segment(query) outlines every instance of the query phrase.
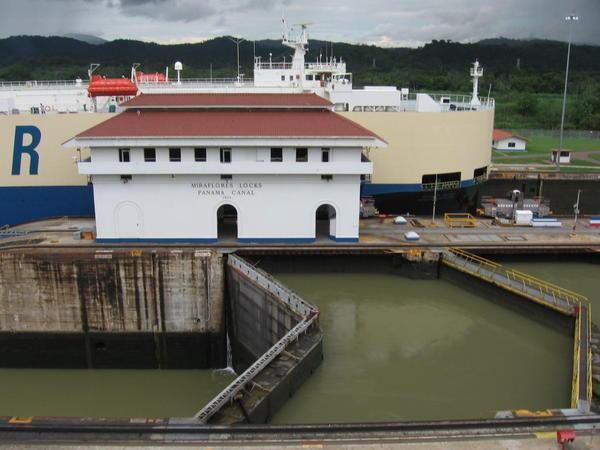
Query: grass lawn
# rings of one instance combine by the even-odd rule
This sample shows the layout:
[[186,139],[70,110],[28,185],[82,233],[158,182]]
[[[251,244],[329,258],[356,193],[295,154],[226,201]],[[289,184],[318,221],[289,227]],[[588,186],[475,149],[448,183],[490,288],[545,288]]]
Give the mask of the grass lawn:
[[550,163],[550,159],[540,156],[536,157],[535,155],[531,155],[531,157],[523,158],[497,157],[494,155],[492,159],[493,163],[512,164],[537,164]]
[[591,153],[587,156],[590,158],[596,160],[600,162],[600,153]]
[[600,172],[600,165],[596,168],[583,168],[575,166],[570,166],[562,165],[560,171],[561,172],[579,172],[583,173],[592,172]]
[[[558,148],[559,142],[559,138],[539,137],[531,137],[528,141],[527,149],[528,153],[545,153],[549,155],[551,150]],[[563,142],[563,148],[567,150],[578,151],[589,151],[600,150],[600,139],[572,138],[565,138]]]
[[[550,158],[550,151],[558,147],[559,139],[546,137],[532,137],[528,139],[527,152],[492,152],[492,162],[497,163],[526,164],[548,162]],[[565,138],[563,144],[563,148],[574,152],[572,159],[576,160],[583,165],[593,165],[592,161],[578,160],[576,152],[589,152],[600,151],[600,139],[574,138]],[[591,153],[589,157],[600,162],[600,153]]]

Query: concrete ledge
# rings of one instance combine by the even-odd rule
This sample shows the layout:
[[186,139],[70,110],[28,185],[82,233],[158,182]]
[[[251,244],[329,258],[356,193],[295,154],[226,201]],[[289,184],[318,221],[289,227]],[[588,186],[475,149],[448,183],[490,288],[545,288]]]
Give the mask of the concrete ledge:
[[190,244],[209,244],[218,242],[218,239],[206,238],[97,238],[96,243],[116,244],[125,243],[140,243],[175,244],[179,243]]

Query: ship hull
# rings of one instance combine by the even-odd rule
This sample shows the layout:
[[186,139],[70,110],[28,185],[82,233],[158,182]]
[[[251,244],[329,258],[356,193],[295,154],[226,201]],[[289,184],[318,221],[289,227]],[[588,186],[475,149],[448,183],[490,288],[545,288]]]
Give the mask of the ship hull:
[[[434,191],[422,191],[420,185],[398,185],[396,189],[378,189],[377,185],[363,185],[362,195],[371,196],[375,199],[375,205],[379,212],[383,214],[403,215],[407,214],[414,215],[429,215],[433,213]],[[443,214],[447,212],[474,212],[478,203],[482,184],[465,183],[460,188],[440,190],[435,193],[435,206],[436,214]]]

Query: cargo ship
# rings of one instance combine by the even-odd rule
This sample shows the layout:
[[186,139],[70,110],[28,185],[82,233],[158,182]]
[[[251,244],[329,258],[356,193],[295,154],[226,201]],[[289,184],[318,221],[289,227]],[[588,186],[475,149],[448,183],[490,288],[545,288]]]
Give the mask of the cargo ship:
[[294,32],[284,30],[282,44],[294,50],[291,61],[273,61],[271,57],[255,56],[253,79],[246,79],[239,75],[231,79],[186,79],[182,62],[174,63],[175,76],[170,76],[168,67],[164,73],[146,74],[134,64],[129,77],[111,79],[99,76],[97,63],[90,66],[87,80],[0,82],[0,163],[0,227],[43,218],[66,216],[92,216],[94,212],[92,188],[87,177],[78,174],[76,163],[89,156],[89,148],[63,149],[62,142],[122,111],[120,104],[141,93],[245,92],[288,93],[314,92],[333,103],[335,111],[383,137],[390,144],[386,150],[364,154],[373,164],[373,175],[363,181],[361,195],[374,198],[376,207],[383,213],[423,214],[431,211],[434,192],[437,200],[437,212],[475,209],[480,185],[486,181],[491,160],[491,149],[495,104],[493,98],[479,98],[478,81],[484,70],[476,60],[470,70],[473,83],[473,94],[464,96],[418,93],[392,86],[375,86],[353,87],[352,76],[342,58],[329,57],[307,62],[308,34],[305,25]]

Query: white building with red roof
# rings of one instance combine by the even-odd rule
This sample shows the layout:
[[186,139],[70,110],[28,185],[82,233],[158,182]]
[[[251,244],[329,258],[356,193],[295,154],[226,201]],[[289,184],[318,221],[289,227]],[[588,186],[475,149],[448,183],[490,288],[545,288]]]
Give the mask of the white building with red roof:
[[494,129],[493,133],[492,144],[492,149],[499,151],[526,151],[527,139],[521,136],[515,134],[509,131],[500,129]]
[[243,242],[312,242],[322,233],[338,242],[357,242],[359,233],[359,203],[361,175],[372,174],[372,165],[363,154],[363,149],[387,146],[383,139],[361,126],[333,112],[331,102],[313,94],[144,94],[124,104],[124,112],[81,133],[64,145],[75,147],[90,147],[91,160],[79,163],[79,173],[91,176],[94,190],[97,242],[173,242],[210,243],[224,237],[235,238]]

